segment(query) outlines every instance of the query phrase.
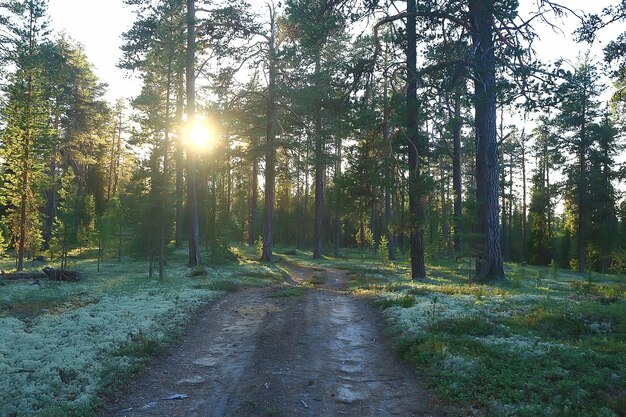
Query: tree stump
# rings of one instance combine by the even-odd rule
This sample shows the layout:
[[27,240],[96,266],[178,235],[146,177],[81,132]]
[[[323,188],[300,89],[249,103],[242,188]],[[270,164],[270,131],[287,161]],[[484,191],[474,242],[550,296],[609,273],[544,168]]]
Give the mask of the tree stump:
[[80,273],[77,271],[62,269],[56,269],[47,267],[42,270],[48,277],[52,281],[59,281],[76,282],[80,280]]

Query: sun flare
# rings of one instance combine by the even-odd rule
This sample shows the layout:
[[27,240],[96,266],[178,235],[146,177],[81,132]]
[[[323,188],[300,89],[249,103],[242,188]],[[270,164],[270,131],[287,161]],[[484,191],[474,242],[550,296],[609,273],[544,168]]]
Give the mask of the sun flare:
[[188,136],[189,142],[194,148],[199,149],[209,149],[212,145],[215,138],[215,134],[206,122],[200,121],[196,121],[190,127]]

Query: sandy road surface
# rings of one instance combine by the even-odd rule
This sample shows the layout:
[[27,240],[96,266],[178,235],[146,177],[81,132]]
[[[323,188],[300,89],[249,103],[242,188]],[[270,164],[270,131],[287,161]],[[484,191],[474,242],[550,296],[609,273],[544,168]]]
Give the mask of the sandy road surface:
[[[323,283],[291,297],[277,297],[281,290],[276,288],[250,289],[231,294],[206,309],[191,326],[182,342],[167,355],[153,361],[146,372],[130,383],[121,399],[105,408],[102,416],[196,416],[200,417],[237,416],[432,416],[444,414],[420,385],[412,367],[395,356],[387,339],[383,334],[379,316],[368,301],[344,292],[348,275],[343,271],[328,269],[318,271],[290,266],[291,281],[280,287],[299,286],[314,274]],[[176,394],[189,396],[183,399],[167,399]]]

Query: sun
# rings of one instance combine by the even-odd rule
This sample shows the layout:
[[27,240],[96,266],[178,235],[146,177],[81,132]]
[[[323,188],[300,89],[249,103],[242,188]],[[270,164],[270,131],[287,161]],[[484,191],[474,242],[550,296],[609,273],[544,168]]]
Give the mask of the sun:
[[188,140],[191,146],[197,149],[209,149],[212,145],[213,141],[215,140],[214,133],[210,128],[208,124],[202,121],[195,121],[191,126],[189,130]]

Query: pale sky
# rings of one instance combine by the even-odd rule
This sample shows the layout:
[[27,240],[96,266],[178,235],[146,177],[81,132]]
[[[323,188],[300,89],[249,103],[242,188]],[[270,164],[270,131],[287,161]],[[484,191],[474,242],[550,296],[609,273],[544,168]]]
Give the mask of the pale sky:
[[84,45],[86,53],[90,61],[94,65],[96,73],[101,80],[109,85],[107,99],[113,103],[117,98],[134,96],[139,93],[141,86],[139,81],[130,79],[125,75],[125,71],[118,69],[116,65],[121,57],[120,47],[122,43],[121,35],[131,27],[134,17],[128,7],[124,6],[122,0],[49,0],[49,11],[52,27],[55,31],[65,30],[70,36]]
[[[140,81],[129,79],[127,73],[115,67],[121,56],[120,47],[122,43],[121,34],[131,27],[134,17],[129,8],[125,7],[122,0],[49,0],[49,12],[52,22],[52,28],[56,31],[65,30],[70,36],[84,45],[87,56],[94,66],[96,74],[110,86],[106,98],[112,102],[121,97],[132,97],[140,92]],[[571,38],[571,33],[576,26],[575,18],[569,18],[563,25],[563,33],[556,33],[544,27],[540,32],[541,42],[536,43],[536,49],[543,60],[551,60],[562,56],[574,62],[579,52],[587,49],[586,45],[577,45]],[[573,9],[589,11],[598,11],[608,4],[615,3],[617,0],[564,0],[563,2]],[[613,39],[622,28],[617,24],[602,33],[602,39]],[[536,1],[522,0],[522,9],[531,7]],[[600,49],[597,44],[593,55],[599,60],[603,57]]]

